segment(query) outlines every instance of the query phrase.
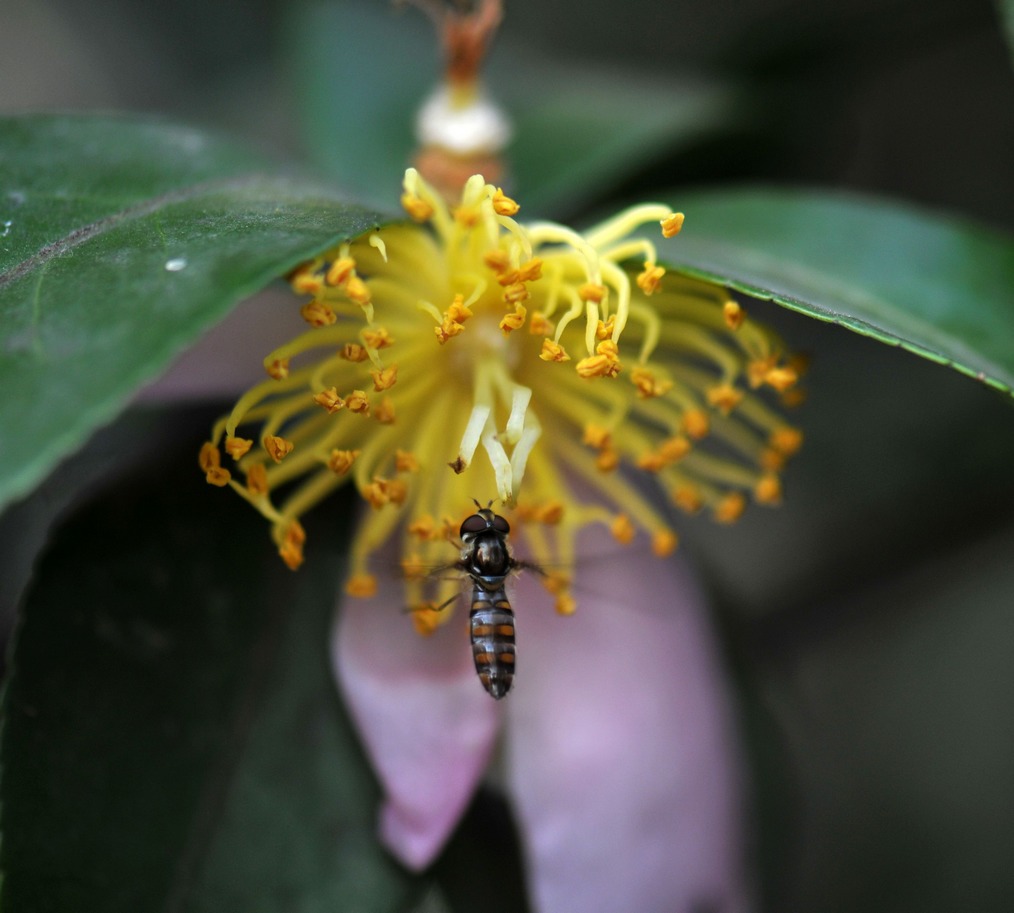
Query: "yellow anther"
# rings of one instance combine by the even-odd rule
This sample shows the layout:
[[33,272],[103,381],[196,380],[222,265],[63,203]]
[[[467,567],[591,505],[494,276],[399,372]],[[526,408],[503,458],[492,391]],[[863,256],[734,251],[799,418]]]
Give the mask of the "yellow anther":
[[[555,331],[555,324],[540,311],[533,312],[529,321],[529,331],[530,335],[549,336]],[[550,361],[556,359],[546,359]]]
[[263,463],[254,463],[249,469],[246,474],[246,486],[248,491],[252,494],[258,496],[267,494],[269,489],[268,480],[266,469]]
[[333,386],[329,388],[321,391],[313,397],[313,401],[322,407],[330,414],[335,414],[345,407],[345,403],[338,393],[336,387]]
[[364,391],[360,390],[353,390],[351,394],[346,398],[345,403],[346,407],[350,412],[366,416],[370,415],[370,403]]
[[575,368],[579,376],[587,379],[595,377],[607,377],[614,378],[620,373],[622,366],[617,357],[618,348],[612,340],[603,340],[596,348],[597,355],[587,357],[578,362]]
[[703,507],[704,502],[700,492],[694,485],[688,484],[680,484],[675,487],[671,494],[673,503],[679,508],[687,513],[692,514],[697,513]]
[[764,375],[764,381],[776,390],[783,393],[794,387],[798,380],[798,374],[793,368],[786,366],[773,368]]
[[749,385],[752,389],[756,389],[765,383],[766,376],[777,366],[778,356],[774,354],[757,358],[750,361],[746,367],[746,374]]
[[577,290],[578,297],[582,300],[588,302],[601,303],[605,298],[607,294],[607,290],[605,286],[597,283],[588,282],[581,285]]
[[666,464],[671,464],[677,462],[685,457],[689,453],[692,448],[691,442],[685,437],[681,435],[675,435],[663,441],[659,448],[659,453]]
[[655,473],[661,470],[665,466],[665,462],[660,454],[652,451],[648,451],[638,456],[636,463],[637,467],[644,471]]
[[472,228],[478,223],[480,215],[478,208],[474,206],[466,205],[462,205],[454,209],[452,214],[455,221],[464,228],[468,229]]
[[348,280],[355,270],[356,264],[354,259],[350,257],[339,257],[333,261],[326,274],[326,280],[329,286],[340,286]]
[[365,500],[376,510],[378,510],[390,502],[390,497],[386,480],[377,478],[363,486],[360,493]]
[[539,258],[534,258],[515,269],[504,269],[499,276],[498,281],[500,285],[507,286],[516,283],[534,281],[541,278],[541,272],[543,261]]
[[582,443],[596,449],[605,449],[611,447],[612,441],[612,436],[611,431],[602,426],[593,423],[585,424],[583,431]]
[[745,509],[746,501],[742,493],[737,491],[728,493],[719,500],[714,508],[714,519],[718,522],[724,524],[731,524],[739,520]]
[[431,636],[439,626],[440,613],[433,603],[425,603],[412,607],[411,612],[413,625],[417,634],[424,637]]
[[281,380],[287,378],[289,374],[289,358],[282,358],[280,359],[265,360],[264,365],[267,374],[272,378],[276,380]]
[[231,456],[233,460],[238,460],[251,450],[254,443],[252,439],[247,439],[231,436],[227,436],[224,446],[225,451]]
[[601,472],[612,472],[618,467],[620,460],[618,452],[612,449],[605,449],[600,452],[595,461],[597,469]]
[[397,505],[403,504],[407,498],[408,490],[407,484],[404,480],[398,479],[386,480],[387,495],[390,502]]
[[369,371],[374,381],[374,391],[381,392],[390,389],[397,382],[398,366],[395,364],[382,369],[376,370]]
[[546,574],[542,581],[543,585],[548,592],[555,595],[566,593],[569,589],[571,584],[570,578],[565,574],[558,572],[551,572]]
[[506,251],[499,249],[495,249],[484,253],[483,260],[485,265],[495,273],[500,274],[509,269],[510,265],[510,256]]
[[324,279],[314,271],[307,269],[298,270],[291,276],[290,285],[294,292],[301,295],[318,296],[324,288]]
[[690,437],[698,440],[708,436],[710,429],[710,419],[705,411],[698,409],[690,409],[683,414],[681,422],[682,428]]
[[231,478],[231,473],[226,469],[220,466],[212,466],[207,469],[205,475],[206,481],[210,484],[217,487],[223,487],[227,485]]
[[549,339],[544,339],[542,345],[539,357],[542,361],[557,362],[565,362],[570,360],[570,356],[564,350],[563,346]]
[[785,467],[787,459],[783,454],[770,447],[766,447],[761,452],[758,461],[760,468],[768,472],[781,472]]
[[732,331],[738,330],[743,323],[746,317],[746,312],[738,302],[730,299],[723,304],[723,318],[726,325]]
[[395,340],[390,335],[388,330],[383,326],[364,329],[361,333],[361,338],[367,347],[377,350],[383,349],[392,346]]
[[394,423],[396,419],[396,411],[391,397],[385,397],[375,409],[374,414],[376,421],[382,424],[389,425]]
[[670,238],[678,234],[682,228],[685,217],[683,213],[677,212],[660,221],[663,237]]
[[560,501],[554,500],[546,503],[535,508],[533,519],[547,525],[555,525],[562,521],[565,511],[565,505]]
[[456,322],[463,323],[473,316],[473,311],[468,308],[464,303],[464,296],[461,294],[456,294],[451,304],[445,312],[445,318]]
[[348,298],[355,303],[364,307],[370,303],[371,297],[369,290],[365,282],[358,276],[353,274],[348,277],[345,284],[345,293]]
[[652,295],[658,290],[661,280],[665,274],[665,269],[649,261],[645,263],[642,271],[635,280],[637,285],[645,295]]
[[519,204],[511,198],[505,195],[501,188],[496,188],[492,198],[492,203],[494,210],[498,215],[510,217],[515,215],[519,212],[520,208]]
[[524,282],[516,282],[506,286],[503,293],[503,300],[509,304],[516,304],[526,300],[531,296]]
[[576,601],[570,593],[563,593],[556,597],[554,601],[554,608],[557,614],[564,616],[569,616],[574,614],[577,606]]
[[651,547],[654,555],[661,558],[666,557],[674,552],[678,545],[678,537],[673,531],[666,529],[662,529],[653,534]]
[[266,435],[262,442],[264,448],[274,461],[276,463],[280,463],[294,448],[294,443],[280,436],[272,435]]
[[279,555],[287,566],[292,570],[296,570],[304,562],[303,547],[306,540],[306,535],[304,529],[298,521],[294,520],[289,523],[286,529],[281,543],[279,547]]
[[427,566],[418,554],[413,553],[402,558],[399,564],[403,578],[407,580],[418,580],[425,579],[427,575]]
[[650,369],[640,367],[634,369],[630,375],[632,381],[635,386],[638,397],[644,399],[657,397],[665,394],[672,388],[673,384],[670,380],[658,380]]
[[340,357],[349,362],[358,363],[365,361],[369,356],[367,350],[361,345],[357,343],[345,343],[339,353]]
[[412,194],[405,193],[401,197],[401,203],[406,212],[414,221],[422,223],[430,219],[434,213],[434,208],[430,203]]
[[744,396],[744,392],[729,384],[722,384],[707,390],[707,399],[710,404],[727,416],[741,402]]
[[636,533],[636,529],[628,516],[624,514],[620,514],[615,517],[610,526],[610,532],[617,541],[624,545],[630,544],[633,540]]
[[524,324],[527,312],[523,305],[517,304],[513,313],[505,315],[499,323],[499,327],[504,334],[507,335],[516,330],[521,328]]
[[755,499],[758,503],[770,506],[780,504],[782,496],[782,489],[779,477],[773,473],[767,473],[755,485],[753,494]]
[[427,541],[436,538],[436,525],[431,515],[423,515],[410,522],[407,527],[408,534],[423,541]]
[[434,332],[437,337],[438,341],[441,345],[445,344],[448,340],[460,334],[464,329],[464,325],[446,316],[440,325],[434,327]]
[[420,465],[415,455],[408,451],[397,449],[395,456],[395,465],[396,471],[413,473],[418,472]]
[[359,598],[369,598],[375,596],[377,591],[377,580],[372,574],[360,572],[352,575],[345,584],[345,591],[347,595]]
[[615,315],[610,315],[606,321],[599,320],[597,323],[595,334],[599,340],[606,340],[611,338],[613,334],[615,326]]
[[329,469],[337,475],[345,475],[352,466],[361,451],[359,450],[348,450],[332,449],[327,464]]
[[786,457],[791,457],[801,448],[803,441],[803,436],[801,431],[795,428],[783,427],[774,430],[769,437],[769,443],[772,448]]
[[220,452],[216,446],[210,442],[205,442],[202,446],[199,453],[199,465],[202,470],[206,472],[210,469],[221,466],[221,456]]

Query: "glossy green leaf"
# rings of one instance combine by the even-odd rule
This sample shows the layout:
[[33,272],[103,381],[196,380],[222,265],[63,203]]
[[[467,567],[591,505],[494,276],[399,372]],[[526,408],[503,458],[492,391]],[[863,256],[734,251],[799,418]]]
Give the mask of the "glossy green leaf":
[[[669,80],[639,76],[626,71],[559,61],[510,46],[505,35],[493,45],[485,80],[493,97],[509,114],[515,130],[506,155],[509,171],[504,180],[529,212],[586,204],[668,151],[697,140],[728,123],[736,111],[730,91],[699,79]],[[310,159],[361,198],[380,206],[392,206],[400,195],[400,176],[417,149],[412,129],[418,109],[440,80],[443,66],[433,25],[418,10],[394,11],[387,5],[370,2],[304,3],[291,7],[287,50],[303,109],[304,130]]]
[[421,885],[397,866],[375,840],[378,789],[335,692],[328,661],[329,630],[343,559],[342,529],[350,516],[339,502],[325,522],[310,525],[312,559],[295,575],[279,562],[262,521],[237,497],[207,486],[193,462],[194,432],[211,420],[203,414],[188,423],[187,446],[174,449],[137,479],[94,501],[61,528],[40,564],[25,603],[5,696],[0,795],[2,906],[6,913],[217,911],[333,913],[336,909],[383,913],[404,909]]
[[0,403],[0,467],[0,505],[26,491],[99,425],[113,416],[139,386],[158,375],[171,358],[240,301],[312,254],[377,224],[378,214],[344,202],[335,191],[300,179],[266,175],[257,160],[221,141],[173,125],[109,117],[14,117],[0,120],[0,171],[4,176],[0,210],[0,387],[6,392]]
[[682,272],[716,281],[751,296],[770,300],[811,317],[828,321],[953,368],[1008,393],[1014,386],[1014,237],[970,223],[882,201],[851,196],[768,189],[674,193],[671,201],[688,215],[678,242],[666,246],[663,259]]

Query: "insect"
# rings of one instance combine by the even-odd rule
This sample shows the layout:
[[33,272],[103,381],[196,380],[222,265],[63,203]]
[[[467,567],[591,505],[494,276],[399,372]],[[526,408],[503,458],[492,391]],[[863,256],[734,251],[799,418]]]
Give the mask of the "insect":
[[487,692],[497,701],[507,694],[513,683],[516,656],[514,615],[506,591],[506,579],[513,572],[529,565],[513,558],[508,541],[510,527],[506,519],[487,507],[482,509],[476,501],[477,512],[464,520],[458,533],[463,545],[460,558],[453,566],[471,578],[470,635],[476,672]]

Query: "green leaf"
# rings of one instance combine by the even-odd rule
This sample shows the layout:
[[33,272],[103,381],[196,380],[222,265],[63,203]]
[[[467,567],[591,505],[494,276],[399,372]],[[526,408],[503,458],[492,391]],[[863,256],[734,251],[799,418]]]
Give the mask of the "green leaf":
[[108,117],[53,117],[0,118],[0,172],[5,176],[0,208],[0,375],[0,425],[9,431],[0,438],[0,505],[29,490],[60,458],[78,447],[95,428],[115,415],[138,387],[158,375],[171,358],[239,302],[314,253],[378,224],[378,214],[344,202],[333,190],[296,178],[263,175],[255,158],[219,140],[173,125]]
[[667,247],[664,258],[673,269],[723,284],[751,296],[771,300],[800,313],[847,328],[953,368],[1008,393],[1014,388],[1014,237],[955,218],[950,218],[887,202],[854,196],[761,188],[731,191],[674,193],[671,201],[688,214],[685,226],[677,242]]
[[[251,913],[402,910],[421,888],[379,847],[375,835],[378,789],[336,695],[327,656],[335,593],[343,566],[343,536],[333,531],[348,525],[350,507],[339,502],[321,524],[309,524],[308,560],[297,575],[287,570],[274,554],[264,522],[231,493],[209,489],[192,461],[198,437],[186,447],[81,511],[57,533],[26,600],[5,696],[0,795],[2,906],[7,913],[106,911],[113,913],[244,910]],[[185,424],[205,428],[210,415]]]
[[[508,171],[505,181],[529,213],[585,203],[667,152],[713,133],[736,113],[730,91],[697,78],[677,80],[638,76],[626,71],[557,61],[510,46],[505,38],[494,43],[485,80],[492,97],[510,114],[515,136],[507,151]],[[347,2],[338,4],[299,4],[291,7],[287,53],[303,107],[302,116],[309,154],[313,162],[376,206],[391,206],[400,194],[400,176],[417,149],[412,129],[417,111],[441,78],[443,66],[433,25],[416,9],[398,15],[386,4]]]

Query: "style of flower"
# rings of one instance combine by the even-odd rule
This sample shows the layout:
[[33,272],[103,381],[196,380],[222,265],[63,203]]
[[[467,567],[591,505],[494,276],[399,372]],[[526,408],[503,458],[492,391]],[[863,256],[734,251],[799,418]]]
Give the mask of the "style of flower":
[[[573,565],[577,531],[591,524],[605,525],[622,544],[645,532],[656,555],[665,556],[678,542],[664,512],[620,471],[622,465],[654,476],[676,506],[688,513],[709,512],[719,523],[736,521],[750,500],[771,506],[781,499],[780,471],[801,443],[801,434],[758,394],[763,387],[792,396],[799,370],[770,331],[747,318],[742,307],[720,286],[665,272],[654,239],[638,230],[655,223],[663,239],[679,233],[684,217],[661,205],[637,205],[583,234],[556,223],[516,221],[519,204],[478,175],[469,179],[453,208],[412,168],[405,174],[402,204],[412,221],[376,229],[306,262],[289,277],[293,290],[308,297],[300,312],[311,328],[264,358],[268,379],[247,392],[216,425],[199,458],[209,484],[231,487],[268,519],[281,557],[294,570],[304,561],[303,514],[348,481],[371,507],[354,541],[347,592],[364,598],[377,590],[369,558],[383,543],[396,538],[405,572],[406,600],[418,629],[427,633],[452,615],[435,609],[455,593],[455,581],[431,581],[421,570],[448,561],[448,547],[475,498],[499,501],[534,561],[553,567]],[[576,606],[564,575],[545,575],[561,615]]]

